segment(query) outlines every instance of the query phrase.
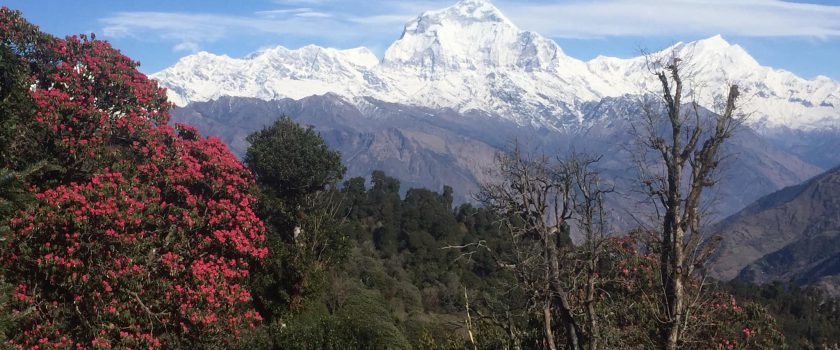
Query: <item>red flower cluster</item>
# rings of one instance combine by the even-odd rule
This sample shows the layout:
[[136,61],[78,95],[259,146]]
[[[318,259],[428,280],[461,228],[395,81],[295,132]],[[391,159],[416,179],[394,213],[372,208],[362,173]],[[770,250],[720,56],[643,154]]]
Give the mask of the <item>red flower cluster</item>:
[[[37,109],[27,127],[45,131],[54,142],[54,155],[72,175],[57,183],[34,184],[30,187],[36,201],[10,219],[12,233],[7,237],[0,261],[8,270],[7,278],[15,287],[11,305],[17,324],[8,344],[20,349],[149,348],[223,346],[235,340],[241,331],[260,321],[259,315],[250,308],[250,294],[244,286],[251,263],[265,257],[264,226],[251,209],[253,180],[250,174],[219,139],[203,139],[189,126],[168,127],[168,103],[163,90],[136,69],[136,64],[105,43],[84,37],[34,43],[45,57],[38,71],[33,73],[31,95]],[[25,28],[19,14],[4,8],[0,12],[0,39],[8,41],[23,37],[14,28]]]

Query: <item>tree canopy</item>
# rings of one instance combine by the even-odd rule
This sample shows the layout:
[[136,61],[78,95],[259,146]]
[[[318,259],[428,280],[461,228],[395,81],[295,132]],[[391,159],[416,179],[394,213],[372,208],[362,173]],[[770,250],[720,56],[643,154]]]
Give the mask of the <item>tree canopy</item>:
[[291,199],[297,199],[307,194],[322,190],[327,185],[336,183],[342,179],[346,170],[339,154],[327,146],[313,128],[301,126],[287,117],[282,117],[270,126],[250,135],[246,140],[252,144],[247,151],[244,159],[255,175],[258,181],[263,187],[272,189],[276,196]]

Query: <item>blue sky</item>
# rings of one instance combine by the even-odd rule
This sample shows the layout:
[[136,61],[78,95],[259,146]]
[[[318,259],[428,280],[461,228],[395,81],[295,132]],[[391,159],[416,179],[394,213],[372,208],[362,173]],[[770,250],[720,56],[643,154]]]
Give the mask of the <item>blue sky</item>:
[[[23,11],[26,18],[46,31],[60,36],[93,32],[141,63],[141,71],[152,73],[173,64],[181,57],[200,50],[240,57],[260,49],[279,45],[294,48],[310,44],[343,48],[367,46],[379,55],[401,34],[403,24],[423,11],[442,8],[457,2],[434,0],[262,0],[240,1],[158,0],[91,0],[82,3],[64,0],[6,0],[3,5]],[[741,45],[763,65],[789,70],[806,78],[824,75],[840,81],[840,1],[720,0],[554,0],[494,0],[494,4],[522,29],[535,31],[553,39],[570,55],[584,60],[600,55],[627,57],[638,55],[640,49],[657,50],[679,41],[691,41],[721,33],[729,42]]]

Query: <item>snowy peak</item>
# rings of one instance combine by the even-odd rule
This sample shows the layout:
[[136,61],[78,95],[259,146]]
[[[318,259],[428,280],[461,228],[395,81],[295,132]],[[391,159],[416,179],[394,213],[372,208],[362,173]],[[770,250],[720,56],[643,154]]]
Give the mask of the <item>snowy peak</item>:
[[563,129],[584,122],[580,106],[586,102],[633,94],[657,93],[662,87],[650,70],[650,60],[666,62],[673,57],[682,58],[684,78],[692,93],[704,107],[715,108],[727,84],[736,83],[742,88],[742,111],[751,115],[748,123],[760,127],[786,127],[796,129],[840,127],[840,83],[824,77],[808,81],[786,71],[762,66],[740,46],[731,43],[719,35],[688,43],[679,43],[651,55],[625,59],[600,56],[587,62],[567,56],[555,42],[536,33],[521,30],[487,0],[464,0],[440,10],[425,12],[407,23],[400,38],[389,47],[381,61],[369,50],[363,47],[343,50],[310,45],[297,49],[278,47],[262,50],[241,59],[215,55],[204,52],[182,58],[177,64],[151,76],[169,89],[170,100],[181,106],[194,101],[208,101],[224,96],[254,97],[266,100],[285,98],[299,99],[308,96],[332,93],[358,103],[366,98],[417,106],[450,108],[460,111],[479,110],[525,125]]
[[421,15],[420,18],[424,18],[430,21],[440,23],[444,21],[466,23],[472,22],[491,23],[497,23],[514,28],[516,28],[515,24],[506,18],[502,12],[488,1],[484,0],[463,0],[450,7],[436,11],[429,11]]
[[359,48],[348,49],[340,51],[345,60],[350,63],[363,67],[368,68],[372,68],[379,64],[379,58],[369,49],[365,47],[357,47]]
[[723,102],[724,87],[732,83],[739,85],[741,93],[740,111],[749,115],[748,123],[759,129],[782,127],[798,129],[808,129],[840,126],[840,84],[830,79],[806,80],[790,72],[762,66],[739,45],[730,43],[719,35],[687,43],[680,42],[670,47],[650,55],[627,59],[600,56],[586,63],[590,70],[598,78],[592,81],[598,91],[608,96],[617,96],[621,91],[633,93],[648,93],[660,91],[660,84],[650,73],[649,64],[667,64],[675,57],[680,58],[681,72],[689,92],[705,107],[715,109]]
[[298,49],[291,50],[281,46],[263,51],[259,54],[250,56],[252,60],[261,60],[270,63],[275,63],[282,62],[288,65],[298,65],[304,62],[309,64],[309,69],[316,70],[331,66],[332,69],[341,70],[348,68],[347,66],[355,66],[355,68],[368,69],[376,66],[379,62],[378,58],[367,48],[358,48],[342,50],[331,48],[326,48],[314,45],[308,45]]
[[182,58],[176,65],[151,75],[169,89],[168,94],[171,101],[182,106],[193,101],[204,101],[216,99],[222,96],[256,97],[267,100],[279,98],[299,98],[331,92],[347,95],[370,94],[370,84],[366,80],[372,80],[370,70],[379,64],[378,58],[367,48],[358,48],[342,50],[309,45],[298,49],[289,49],[282,46],[261,50],[241,59],[237,59],[202,52]]
[[719,34],[708,38],[695,41],[690,43],[690,47],[691,46],[702,51],[724,51],[734,46],[726,40]]
[[444,75],[449,71],[476,70],[500,67],[518,67],[530,70],[548,68],[564,53],[554,42],[534,33],[522,31],[501,13],[502,12],[487,1],[481,0],[463,0],[452,6],[441,10],[425,12],[405,25],[402,37],[388,48],[383,61],[387,66],[412,67],[429,78]]
[[720,35],[716,35],[709,38],[696,41],[685,44],[680,43],[660,52],[665,54],[680,57],[684,60],[700,63],[705,66],[714,66],[714,68],[725,68],[734,71],[759,68],[760,64],[739,45],[729,43]]

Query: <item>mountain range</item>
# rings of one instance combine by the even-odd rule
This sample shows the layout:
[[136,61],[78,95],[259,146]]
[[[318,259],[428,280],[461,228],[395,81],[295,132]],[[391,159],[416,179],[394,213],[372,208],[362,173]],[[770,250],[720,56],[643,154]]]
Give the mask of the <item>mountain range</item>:
[[[462,113],[472,110],[484,111],[519,124],[559,129],[577,126],[585,122],[580,106],[585,102],[604,98],[659,91],[659,83],[649,69],[648,56],[623,59],[600,56],[586,62],[566,55],[555,42],[536,33],[521,30],[486,0],[464,0],[446,9],[426,12],[406,24],[400,37],[387,50],[381,60],[365,47],[343,50],[310,46],[292,50],[282,47],[260,51],[240,59],[203,52],[183,58],[173,66],[152,75],[168,88],[170,99],[179,106],[218,99],[223,96],[252,97],[264,100],[291,99],[334,93],[361,107],[368,96],[385,102],[436,108],[450,108]],[[741,109],[751,113],[750,125],[762,127],[785,127],[801,130],[839,126],[840,84],[826,77],[806,80],[786,71],[763,67],[741,47],[729,43],[719,35],[707,39],[689,43],[679,43],[650,55],[654,57],[676,54],[690,61],[685,70],[689,73],[693,91],[706,107],[714,107],[727,82],[739,83],[744,97]]]
[[[823,76],[808,80],[786,71],[762,66],[741,47],[716,36],[693,42],[676,44],[659,51],[627,59],[600,56],[585,62],[565,54],[557,43],[537,33],[521,30],[487,0],[463,0],[450,7],[423,13],[407,22],[400,36],[380,58],[367,48],[339,49],[310,46],[294,49],[279,47],[259,51],[241,59],[201,52],[183,58],[173,66],[151,75],[167,88],[170,99],[178,106],[173,112],[173,120],[197,125],[204,134],[217,135],[241,156],[248,147],[245,137],[285,114],[316,128],[328,144],[341,152],[350,176],[368,176],[373,169],[381,169],[403,181],[404,188],[454,186],[457,201],[468,201],[490,174],[495,153],[509,148],[514,139],[534,151],[561,155],[576,150],[603,155],[600,165],[606,177],[620,189],[609,203],[620,227],[635,226],[644,214],[644,197],[638,194],[631,147],[635,137],[629,132],[640,117],[640,100],[661,88],[652,72],[660,58],[676,55],[685,59],[683,71],[691,94],[710,112],[718,110],[727,83],[738,83],[742,93],[739,108],[747,116],[745,125],[724,149],[727,164],[722,181],[705,201],[715,207],[713,218],[721,219],[736,213],[772,192],[800,184],[840,164],[840,115],[840,83]],[[761,250],[747,259],[716,270],[722,278],[736,277],[740,270],[774,251]]]

